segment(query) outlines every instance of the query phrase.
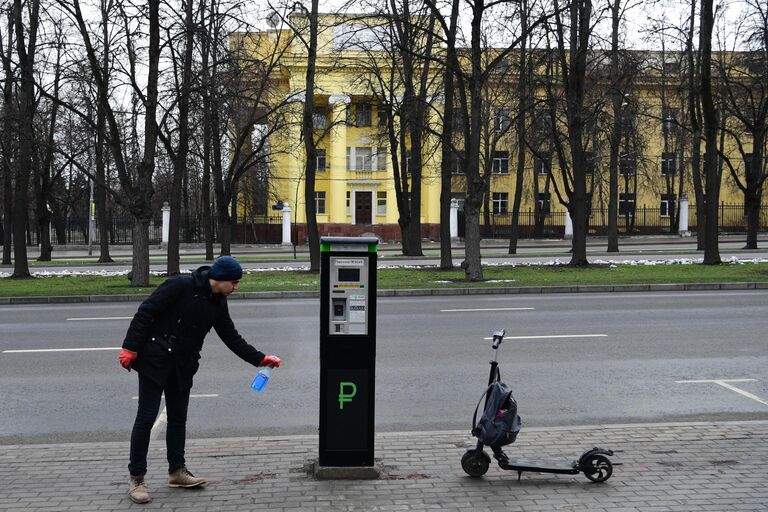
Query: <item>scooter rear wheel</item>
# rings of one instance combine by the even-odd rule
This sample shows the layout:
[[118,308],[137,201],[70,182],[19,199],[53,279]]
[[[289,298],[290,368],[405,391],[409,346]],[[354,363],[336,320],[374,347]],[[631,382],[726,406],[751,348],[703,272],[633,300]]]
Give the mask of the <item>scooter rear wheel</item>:
[[582,470],[588,479],[594,482],[603,482],[609,479],[612,474],[612,464],[606,455],[596,454],[591,456],[586,460],[585,465]]
[[490,456],[482,450],[470,449],[462,456],[461,462],[462,468],[465,472],[467,474],[472,477],[481,477],[486,473],[489,467],[491,460]]

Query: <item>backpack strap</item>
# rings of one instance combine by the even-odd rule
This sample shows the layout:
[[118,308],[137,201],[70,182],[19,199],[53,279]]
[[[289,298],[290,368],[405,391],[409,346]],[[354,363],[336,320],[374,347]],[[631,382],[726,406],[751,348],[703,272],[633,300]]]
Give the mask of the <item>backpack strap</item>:
[[473,416],[472,423],[472,427],[471,431],[474,436],[474,431],[476,426],[477,414],[481,403],[484,397],[487,397],[488,393],[496,383],[496,382],[488,386],[483,393],[480,398],[475,409]]

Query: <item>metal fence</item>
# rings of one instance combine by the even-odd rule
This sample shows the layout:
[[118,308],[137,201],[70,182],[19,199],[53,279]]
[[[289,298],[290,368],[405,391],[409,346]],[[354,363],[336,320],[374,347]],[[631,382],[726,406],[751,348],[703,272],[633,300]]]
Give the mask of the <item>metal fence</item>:
[[[233,219],[232,243],[244,244],[249,243],[280,243],[282,215],[271,215],[245,219]],[[50,225],[50,240],[53,245],[88,245],[89,223],[88,218],[68,218],[64,222]],[[107,228],[109,245],[131,245],[133,238],[133,228],[134,222],[132,218],[121,217],[110,219]],[[205,232],[202,218],[195,218],[187,222],[183,218],[179,230],[179,240],[183,243],[205,243]],[[153,245],[162,243],[162,218],[151,220],[149,228],[149,243]],[[29,227],[27,235],[27,243],[32,246],[40,244],[39,230],[34,224]],[[214,243],[219,242],[217,218],[213,218],[211,228]],[[101,243],[100,225],[96,220],[93,246]]]
[[[621,234],[676,234],[678,230],[677,224],[673,224],[673,218],[668,215],[663,215],[662,209],[642,206],[620,214],[618,218],[618,229]],[[555,212],[542,216],[537,220],[535,211],[528,210],[519,212],[518,229],[520,237],[548,236],[561,238],[565,229],[565,212]],[[719,205],[718,220],[720,232],[746,232],[745,210],[743,204],[724,204]],[[512,229],[512,212],[490,215],[490,223],[486,224],[481,217],[481,228],[484,236],[492,238],[504,238],[510,236]],[[595,235],[603,235],[607,233],[608,215],[607,209],[593,209],[589,218],[588,233]],[[697,222],[696,205],[690,205],[688,213],[689,230],[696,231]],[[763,205],[760,211],[760,230],[768,230],[768,205]]]
[[[642,206],[636,208],[631,213],[619,214],[618,229],[621,234],[677,234],[677,225],[672,225],[672,217],[662,214],[662,209]],[[242,244],[255,243],[281,243],[282,215],[266,215],[252,218],[233,220],[232,243]],[[518,225],[518,236],[522,238],[547,237],[563,237],[565,229],[565,212],[559,211],[537,217],[533,209],[519,212]],[[70,218],[59,225],[51,225],[51,242],[55,245],[83,245],[88,243],[88,219]],[[718,220],[721,232],[746,232],[745,210],[742,204],[723,204],[719,206]],[[508,238],[512,231],[512,212],[491,214],[487,224],[481,214],[481,235],[487,238]],[[120,217],[110,219],[107,231],[110,245],[128,245],[132,243],[133,219]],[[180,230],[180,242],[185,243],[205,243],[203,218],[195,218],[187,222],[182,219]],[[606,209],[594,209],[590,214],[588,232],[593,235],[604,235],[607,231],[608,214]],[[149,226],[149,243],[154,245],[162,242],[162,219],[154,219]],[[33,223],[28,230],[27,243],[31,245],[39,245],[39,232]],[[760,211],[760,230],[768,230],[768,205],[763,205]],[[691,205],[688,213],[690,230],[695,231],[697,224],[696,207]],[[219,242],[218,223],[214,217],[211,228],[215,244]],[[97,223],[93,244],[97,246],[100,242],[100,234]],[[459,215],[459,235],[463,236],[463,215]]]

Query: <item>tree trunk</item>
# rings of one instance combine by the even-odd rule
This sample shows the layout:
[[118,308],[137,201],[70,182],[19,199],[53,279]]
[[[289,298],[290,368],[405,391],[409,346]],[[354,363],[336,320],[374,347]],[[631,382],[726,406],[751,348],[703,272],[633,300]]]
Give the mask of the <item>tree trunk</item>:
[[[318,23],[318,0],[311,0],[311,10],[309,14],[309,21],[310,35],[308,51],[305,90],[305,100],[302,118],[302,128],[306,158],[305,165],[305,208],[310,258],[310,272],[320,272],[320,247],[315,198],[315,186],[317,149],[314,138],[313,120],[314,108],[315,76],[315,66],[317,53]],[[294,205],[295,209],[299,205]]]
[[619,37],[621,5],[620,0],[614,0],[610,5],[612,20],[611,47],[611,78],[612,82],[610,94],[613,111],[613,122],[610,135],[609,188],[608,215],[607,238],[608,236],[607,252],[612,253],[619,252],[618,235],[618,171],[621,137],[622,139],[622,112],[623,94],[619,80],[620,74]]
[[4,166],[3,189],[3,244],[2,265],[11,265],[12,234],[13,232],[12,216],[13,206],[13,185],[9,167]]
[[15,106],[13,90],[15,78],[13,67],[14,28],[15,24],[14,14],[11,10],[7,15],[7,48],[1,48],[4,74],[3,93],[2,124],[0,128],[2,150],[5,157],[1,162],[3,195],[3,242],[2,265],[11,265],[12,238],[13,228],[12,220],[13,204],[13,168],[10,163],[10,157],[13,153],[13,149],[16,145],[16,130],[17,114],[15,110]]
[[[209,67],[209,60],[212,56],[214,63],[217,59],[212,53],[212,27],[206,25],[202,47],[202,96],[203,114],[202,118],[203,136],[203,171],[201,191],[202,217],[202,226],[205,248],[205,258],[208,262],[214,259],[213,240],[213,224],[211,202],[211,153],[213,142],[213,134],[218,131],[213,129],[213,86],[211,74]],[[213,24],[215,8],[215,0],[212,0],[209,21]]]
[[174,275],[180,273],[179,243],[180,231],[182,186],[187,169],[187,160],[189,149],[189,111],[192,76],[192,58],[194,46],[194,35],[193,0],[185,0],[184,4],[185,16],[184,24],[185,36],[185,47],[182,65],[182,77],[179,94],[178,148],[173,156],[173,177],[170,202],[169,237],[167,251],[167,275]]
[[[13,230],[14,252],[14,271],[11,277],[20,278],[30,277],[27,254],[26,238],[26,226],[28,218],[28,196],[29,180],[33,173],[34,129],[33,124],[35,112],[34,81],[34,62],[36,51],[36,38],[39,19],[39,0],[33,0],[29,6],[29,19],[25,19],[21,0],[14,0],[13,6],[16,34],[16,45],[20,74],[19,103],[20,112],[18,126],[18,158],[16,164],[16,187],[14,195]],[[28,25],[28,46],[25,46],[24,29],[25,21]]]
[[[511,231],[508,250],[508,254],[516,254],[519,234],[519,213],[521,204],[524,182],[526,147],[525,143],[527,132],[526,120],[529,114],[529,91],[528,78],[531,71],[527,62],[527,34],[521,41],[519,61],[518,86],[518,113],[516,130],[517,134],[517,161],[515,191],[512,210]],[[522,0],[520,9],[521,23],[521,32],[525,35],[528,31],[528,0]]]
[[704,264],[720,264],[721,260],[719,255],[718,234],[719,223],[718,216],[720,181],[720,173],[718,169],[717,142],[718,118],[713,99],[713,94],[711,82],[711,46],[712,32],[714,23],[713,0],[702,0],[700,31],[701,69],[701,97],[706,151],[704,162],[704,173],[706,177],[705,191],[706,199],[706,217],[704,259]]
[[232,224],[226,207],[218,209],[218,230],[220,249],[220,255],[222,256],[231,254],[231,242]]
[[145,287],[149,286],[149,231],[150,219],[147,217],[139,217],[134,219],[132,247],[133,253],[131,275],[131,286],[136,287]]
[[571,53],[569,65],[570,69],[567,86],[569,137],[573,169],[573,193],[568,209],[572,216],[573,226],[572,255],[569,266],[588,266],[586,251],[587,219],[586,214],[586,162],[583,145],[583,105],[585,85],[586,62],[589,44],[591,9],[591,0],[586,0],[582,3],[571,7]]
[[483,93],[482,74],[482,62],[481,31],[482,17],[485,7],[485,0],[477,0],[474,5],[471,26],[471,48],[470,53],[472,73],[469,82],[469,104],[470,108],[469,123],[469,140],[464,142],[468,145],[467,156],[467,191],[464,208],[466,224],[465,247],[465,258],[462,264],[466,279],[472,281],[478,281],[483,279],[480,245],[481,239],[479,227],[479,213],[485,188],[485,184],[479,172]]
[[764,125],[760,125],[756,127],[753,136],[753,151],[749,166],[746,171],[745,212],[747,219],[747,232],[745,249],[758,249],[757,235],[760,228],[760,217],[762,186],[763,165],[764,154],[763,150],[766,133],[766,129]]
[[450,235],[450,217],[452,169],[453,163],[455,157],[453,149],[453,121],[455,113],[454,106],[454,73],[458,62],[455,45],[456,32],[458,24],[459,0],[452,0],[451,5],[451,13],[448,33],[444,35],[448,41],[446,49],[446,66],[444,70],[444,81],[445,109],[443,123],[443,130],[441,138],[441,176],[440,215],[440,237],[441,241],[440,260],[440,269],[453,269],[452,246]]
[[[99,102],[97,106],[97,112],[95,158],[96,173],[95,194],[95,202],[100,242],[100,250],[99,263],[108,263],[113,261],[109,252],[109,214],[107,206],[107,179],[105,154],[106,120],[106,114],[104,106]],[[102,21],[102,68],[105,78],[110,76],[110,62],[109,13],[110,4],[105,0],[101,0],[100,5]]]

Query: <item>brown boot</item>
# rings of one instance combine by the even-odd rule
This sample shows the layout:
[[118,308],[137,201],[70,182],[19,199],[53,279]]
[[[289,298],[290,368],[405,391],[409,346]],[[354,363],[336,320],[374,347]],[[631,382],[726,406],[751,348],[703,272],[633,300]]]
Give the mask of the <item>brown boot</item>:
[[205,479],[196,477],[184,467],[182,467],[169,474],[168,485],[169,487],[178,488],[192,488],[201,486],[206,483]]
[[144,483],[144,475],[136,476],[129,476],[129,491],[128,493],[131,500],[135,503],[141,504],[150,502],[151,500],[148,490]]

